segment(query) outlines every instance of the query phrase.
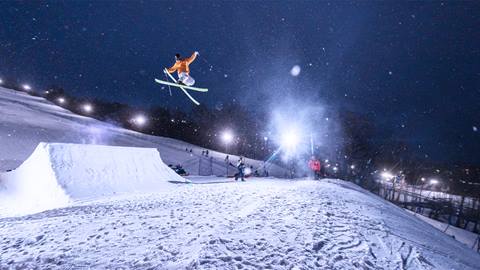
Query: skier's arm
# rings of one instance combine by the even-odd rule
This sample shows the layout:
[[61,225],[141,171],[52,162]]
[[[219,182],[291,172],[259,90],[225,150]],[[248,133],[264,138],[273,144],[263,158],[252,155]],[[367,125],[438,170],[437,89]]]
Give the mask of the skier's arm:
[[188,64],[191,64],[196,58],[198,54],[198,52],[194,52],[187,60]]
[[175,72],[178,68],[178,66],[176,62],[173,66],[167,69],[167,72],[171,73],[170,74]]

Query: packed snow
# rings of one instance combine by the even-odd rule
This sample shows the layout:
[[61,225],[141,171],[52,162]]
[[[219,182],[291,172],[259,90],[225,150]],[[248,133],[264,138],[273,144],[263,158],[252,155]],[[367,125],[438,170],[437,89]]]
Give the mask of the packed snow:
[[452,237],[458,241],[466,245],[474,250],[480,250],[480,242],[479,244],[480,237],[479,235],[470,231],[445,223],[427,217],[413,212],[408,210],[405,210],[420,219],[428,223],[439,230]]
[[52,210],[28,216],[0,220],[0,263],[0,268],[41,268],[62,269],[86,267],[108,269],[120,268],[193,269],[446,269],[477,269],[480,264],[480,256],[464,245],[401,209],[349,183],[337,180],[309,181],[290,181],[274,179],[254,179],[246,182],[207,184],[176,184],[173,191],[141,195],[127,195],[80,202],[70,207]]

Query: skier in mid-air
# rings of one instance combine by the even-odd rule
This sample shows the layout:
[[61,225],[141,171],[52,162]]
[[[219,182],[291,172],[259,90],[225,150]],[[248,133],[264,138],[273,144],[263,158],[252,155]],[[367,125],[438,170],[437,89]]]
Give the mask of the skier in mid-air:
[[190,86],[194,85],[195,81],[190,75],[190,71],[189,66],[196,58],[199,54],[196,50],[190,57],[186,58],[181,58],[180,54],[177,53],[175,56],[175,64],[171,67],[165,70],[169,73],[171,74],[177,71],[178,77],[178,83],[183,85]]

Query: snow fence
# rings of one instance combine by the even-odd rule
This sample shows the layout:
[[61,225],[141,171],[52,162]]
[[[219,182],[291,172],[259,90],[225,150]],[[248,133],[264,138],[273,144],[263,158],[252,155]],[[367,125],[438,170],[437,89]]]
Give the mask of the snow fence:
[[0,216],[6,216],[27,214],[69,205],[72,199],[95,198],[121,193],[161,191],[167,189],[173,185],[168,181],[179,182],[188,182],[164,164],[157,149],[151,148],[143,148],[55,143],[40,143],[28,159],[13,171],[0,174]]

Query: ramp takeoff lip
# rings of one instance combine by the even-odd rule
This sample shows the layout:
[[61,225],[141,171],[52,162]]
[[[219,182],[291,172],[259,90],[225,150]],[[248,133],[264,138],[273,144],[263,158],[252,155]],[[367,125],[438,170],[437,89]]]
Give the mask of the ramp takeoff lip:
[[45,143],[41,142],[36,148],[29,158],[16,169],[12,171],[0,174],[0,216],[28,214],[69,205],[72,200],[108,196],[116,194],[138,192],[154,192],[167,190],[171,185],[169,181],[177,183],[188,183],[188,180],[180,176],[164,164],[157,149],[153,148],[122,147],[116,146],[91,145],[56,143]]

